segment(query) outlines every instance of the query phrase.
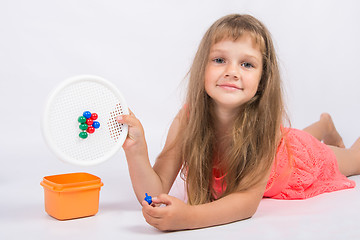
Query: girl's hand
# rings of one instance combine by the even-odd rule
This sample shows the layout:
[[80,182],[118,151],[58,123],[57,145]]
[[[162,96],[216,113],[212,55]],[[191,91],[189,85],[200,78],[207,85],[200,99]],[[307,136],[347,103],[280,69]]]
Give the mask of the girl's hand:
[[120,123],[129,125],[128,126],[128,135],[123,145],[123,148],[125,151],[130,150],[136,150],[140,148],[145,146],[146,148],[146,145],[143,126],[142,125],[139,120],[135,117],[134,113],[129,109],[130,114],[128,115],[121,115],[117,116],[116,120]]
[[[142,202],[143,207],[142,211],[144,217],[149,224],[157,228],[162,231],[169,231],[174,230],[189,229],[191,226],[191,206],[187,205],[182,201],[174,197],[170,196],[166,194],[162,194],[157,197],[152,198],[153,204],[154,205],[150,205],[145,201]],[[165,204],[165,207],[155,207],[161,204]]]

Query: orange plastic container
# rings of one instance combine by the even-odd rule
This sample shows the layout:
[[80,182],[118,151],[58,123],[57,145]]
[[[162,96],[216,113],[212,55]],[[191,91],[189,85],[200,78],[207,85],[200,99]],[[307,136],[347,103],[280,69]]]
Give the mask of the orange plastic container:
[[95,215],[98,211],[99,203],[99,197],[100,189],[103,184],[100,178],[94,175],[86,173],[70,173],[68,174],[64,174],[48,176],[44,177],[42,182],[40,184],[44,187],[45,211],[51,216],[60,220],[64,220],[89,216]]

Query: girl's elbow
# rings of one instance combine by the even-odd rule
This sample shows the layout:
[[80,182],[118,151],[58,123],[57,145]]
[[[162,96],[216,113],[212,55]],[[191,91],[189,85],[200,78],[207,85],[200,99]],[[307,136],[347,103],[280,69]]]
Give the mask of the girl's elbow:
[[241,221],[246,220],[252,218],[255,214],[257,210],[257,208],[253,209],[250,209],[250,208],[245,211],[241,211],[234,220],[237,221]]
[[257,210],[257,207],[249,209],[245,215],[244,220],[247,219],[252,218],[255,214]]
[[252,218],[255,214],[257,211],[257,207],[253,209],[252,209],[249,215],[249,218]]
[[259,204],[250,204],[252,205],[248,206],[246,213],[243,215],[245,215],[244,219],[248,219],[253,217],[257,211]]

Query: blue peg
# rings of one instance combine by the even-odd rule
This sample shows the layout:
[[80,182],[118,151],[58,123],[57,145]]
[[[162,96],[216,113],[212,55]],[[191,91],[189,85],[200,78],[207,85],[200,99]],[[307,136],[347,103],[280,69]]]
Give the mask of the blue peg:
[[147,203],[148,201],[149,206],[152,202],[152,197],[150,196],[146,193],[145,192],[145,197],[144,199]]
[[96,129],[98,129],[100,127],[100,123],[97,121],[93,121],[93,122],[92,126]]
[[89,119],[91,116],[91,112],[89,111],[85,111],[84,113],[83,111],[83,116],[87,119]]

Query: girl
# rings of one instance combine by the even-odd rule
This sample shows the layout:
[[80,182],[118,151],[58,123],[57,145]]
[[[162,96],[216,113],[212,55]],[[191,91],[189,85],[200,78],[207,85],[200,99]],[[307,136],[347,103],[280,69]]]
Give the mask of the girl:
[[[345,149],[341,138],[337,132],[329,114],[322,114],[319,121],[302,131],[283,127],[284,109],[281,91],[281,82],[275,53],[270,34],[263,24],[252,16],[235,14],[223,17],[214,23],[205,34],[201,42],[190,71],[186,102],[171,125],[163,151],[158,157],[155,164],[151,167],[142,125],[132,112],[128,115],[118,116],[118,122],[129,125],[129,135],[123,146],[126,156],[131,179],[136,196],[143,206],[143,215],[148,223],[161,230],[190,229],[218,225],[249,218],[255,213],[262,198],[267,197],[282,199],[304,199],[326,192],[355,187],[355,183],[344,176],[360,174],[360,139],[349,149]],[[188,198],[188,204],[167,194],[180,170],[186,182]],[[154,197],[152,206],[143,200],[146,192]],[[158,207],[161,203],[167,207]]]

